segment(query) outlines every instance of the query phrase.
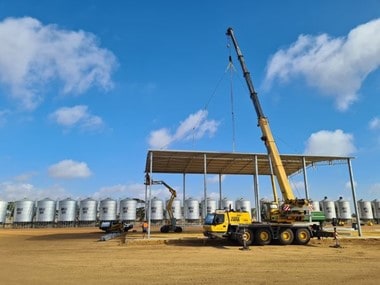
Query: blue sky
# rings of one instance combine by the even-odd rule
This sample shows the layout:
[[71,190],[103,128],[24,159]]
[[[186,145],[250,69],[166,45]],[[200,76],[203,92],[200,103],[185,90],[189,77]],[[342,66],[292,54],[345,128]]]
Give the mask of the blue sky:
[[[93,197],[98,199],[107,198],[144,197],[144,168],[148,149],[161,149],[265,153],[256,117],[233,49],[229,49],[225,32],[228,27],[233,27],[248,66],[265,114],[268,117],[281,154],[313,154],[353,156],[352,166],[358,198],[369,200],[380,198],[380,98],[380,2],[368,0],[363,3],[356,1],[180,1],[0,1],[0,199],[12,201],[24,198],[37,199],[48,197],[55,199]],[[308,169],[310,197],[319,200],[326,196],[334,200],[341,196],[351,201],[347,164]],[[223,180],[223,195],[231,199],[243,198],[253,200],[252,177],[225,176]],[[189,197],[203,198],[203,176],[188,176],[186,188]],[[182,193],[182,175],[156,175],[153,179],[165,181]],[[303,197],[302,176],[295,176],[290,179],[297,197]],[[269,179],[262,176],[260,183],[262,197],[271,198]],[[219,190],[215,177],[208,176],[208,192],[214,197]],[[161,198],[170,196],[166,189],[154,185],[154,195]],[[236,71],[226,68],[231,53]]]

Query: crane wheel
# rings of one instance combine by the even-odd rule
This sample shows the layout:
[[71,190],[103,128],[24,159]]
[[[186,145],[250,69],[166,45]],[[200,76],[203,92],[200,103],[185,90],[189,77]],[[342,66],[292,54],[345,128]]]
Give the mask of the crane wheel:
[[270,243],[272,239],[270,230],[266,228],[261,228],[257,230],[255,234],[255,242],[259,245],[266,245],[270,244]]
[[243,229],[239,230],[238,241],[240,245],[245,246],[249,246],[253,243],[254,237],[252,231],[245,229],[246,230]]
[[279,235],[279,243],[282,245],[291,245],[294,240],[294,235],[292,230],[290,229],[285,229],[281,231]]
[[311,236],[310,231],[306,228],[300,228],[295,231],[295,236],[294,240],[296,244],[302,245],[306,245],[310,240]]

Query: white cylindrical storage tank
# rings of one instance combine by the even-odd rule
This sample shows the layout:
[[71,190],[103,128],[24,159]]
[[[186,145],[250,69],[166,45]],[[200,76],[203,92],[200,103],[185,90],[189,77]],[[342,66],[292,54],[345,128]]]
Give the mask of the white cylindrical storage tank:
[[6,201],[0,200],[0,224],[5,224],[6,218],[7,209],[8,203]]
[[44,199],[37,202],[36,218],[36,223],[41,225],[46,224],[50,224],[54,223],[55,219],[56,211],[56,203],[54,200],[47,198]]
[[361,199],[361,200],[358,201],[358,205],[360,220],[366,221],[373,220],[374,216],[373,218],[372,206],[370,201],[365,201]]
[[340,220],[349,220],[352,218],[351,215],[350,202],[346,200],[343,199],[343,197],[340,197],[339,200],[335,201],[335,203],[337,218]]
[[163,219],[163,202],[162,200],[155,197],[151,200],[151,220],[154,221],[162,221]]
[[79,204],[79,222],[82,224],[91,224],[95,222],[96,222],[97,216],[97,208],[98,204],[97,201],[91,198],[87,198],[82,200],[81,200]]
[[117,204],[116,200],[110,198],[106,198],[106,199],[100,201],[99,212],[99,220],[102,221],[114,221],[117,219],[116,215],[117,211]]
[[[201,204],[202,204],[202,216],[205,217],[206,217],[207,214],[211,213],[215,213],[215,212],[217,208],[217,200],[211,198],[207,198],[206,201],[206,207],[204,207],[204,205],[205,201],[203,200]],[[205,208],[206,212],[204,214],[203,212]]]
[[130,221],[128,222],[134,221],[136,220],[137,202],[136,200],[129,198],[127,198],[120,201],[120,220],[123,221]]
[[321,211],[320,209],[320,205],[319,201],[313,201],[311,202],[312,210],[313,211]]
[[234,210],[235,208],[235,204],[233,200],[230,200],[225,197],[225,198],[222,199],[221,204],[221,209],[228,210]]
[[22,225],[30,224],[33,222],[32,221],[34,213],[34,208],[35,202],[27,199],[25,197],[25,199],[18,201],[15,202],[14,215],[14,224],[24,224]]
[[251,217],[251,203],[250,201],[243,198],[241,198],[235,201],[236,209],[238,211],[244,211],[248,212]]
[[374,219],[377,219],[375,220],[380,221],[380,200],[376,199],[372,201],[372,207]]
[[326,218],[326,220],[331,220],[334,218],[336,218],[336,214],[335,205],[333,201],[328,199],[329,198],[325,197],[324,200],[320,201],[321,209],[324,213]]
[[70,198],[65,198],[67,199],[61,200],[58,203],[58,223],[61,225],[73,225],[75,222],[76,218],[77,202],[74,200]]
[[[179,199],[174,199],[172,205],[172,209],[173,217],[177,220],[178,220],[182,219],[181,202],[181,200]],[[170,218],[168,212],[166,211],[166,218],[168,219]],[[166,202],[166,206],[167,208],[167,205],[170,200],[167,200]],[[166,210],[166,208],[164,209]]]
[[199,202],[198,200],[191,198],[189,198],[185,200],[184,211],[184,215],[186,220],[190,221],[194,221],[199,220],[200,217]]

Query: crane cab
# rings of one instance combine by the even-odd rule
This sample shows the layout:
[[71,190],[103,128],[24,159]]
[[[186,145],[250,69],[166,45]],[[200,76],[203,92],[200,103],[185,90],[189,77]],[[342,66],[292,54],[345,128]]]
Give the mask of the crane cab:
[[217,210],[213,213],[208,213],[204,221],[203,230],[205,236],[213,237],[217,236],[222,237],[229,232],[234,228],[238,227],[240,225],[244,225],[251,224],[252,222],[251,218],[249,213],[245,211],[221,210]]

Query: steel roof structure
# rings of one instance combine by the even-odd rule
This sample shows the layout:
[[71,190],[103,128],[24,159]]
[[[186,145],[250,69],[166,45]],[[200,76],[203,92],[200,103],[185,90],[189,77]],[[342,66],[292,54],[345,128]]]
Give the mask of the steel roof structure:
[[[205,174],[215,174],[224,175],[228,174],[237,175],[254,175],[256,178],[261,175],[273,175],[271,167],[271,161],[268,154],[248,153],[238,153],[199,151],[161,150],[149,150],[146,159],[145,174],[161,173],[172,174]],[[352,157],[336,156],[321,156],[299,155],[281,155],[281,160],[287,175],[290,176],[303,172],[304,176],[305,189],[306,199],[308,196],[306,170],[309,167],[321,165],[328,165],[347,164],[349,175],[356,217],[359,217],[352,171],[351,162]],[[254,184],[255,200],[257,209],[260,210],[258,190],[258,186]],[[146,190],[146,199],[151,200],[151,190],[148,198],[147,189]],[[360,224],[357,229],[360,237],[362,235]],[[206,183],[205,181],[204,200],[207,196]],[[220,190],[220,200],[222,196],[221,190]],[[150,229],[147,236],[150,237]],[[261,221],[258,215],[258,221]]]
[[[147,154],[145,172],[148,173],[167,173],[190,174],[225,174],[248,175],[256,174],[256,168],[255,161],[257,161],[258,175],[271,175],[270,161],[267,154],[245,153],[212,152],[192,151],[162,150],[149,150]],[[344,164],[353,157],[328,156],[292,155],[281,155],[281,159],[287,175],[290,176],[299,173],[306,167],[322,165]]]

